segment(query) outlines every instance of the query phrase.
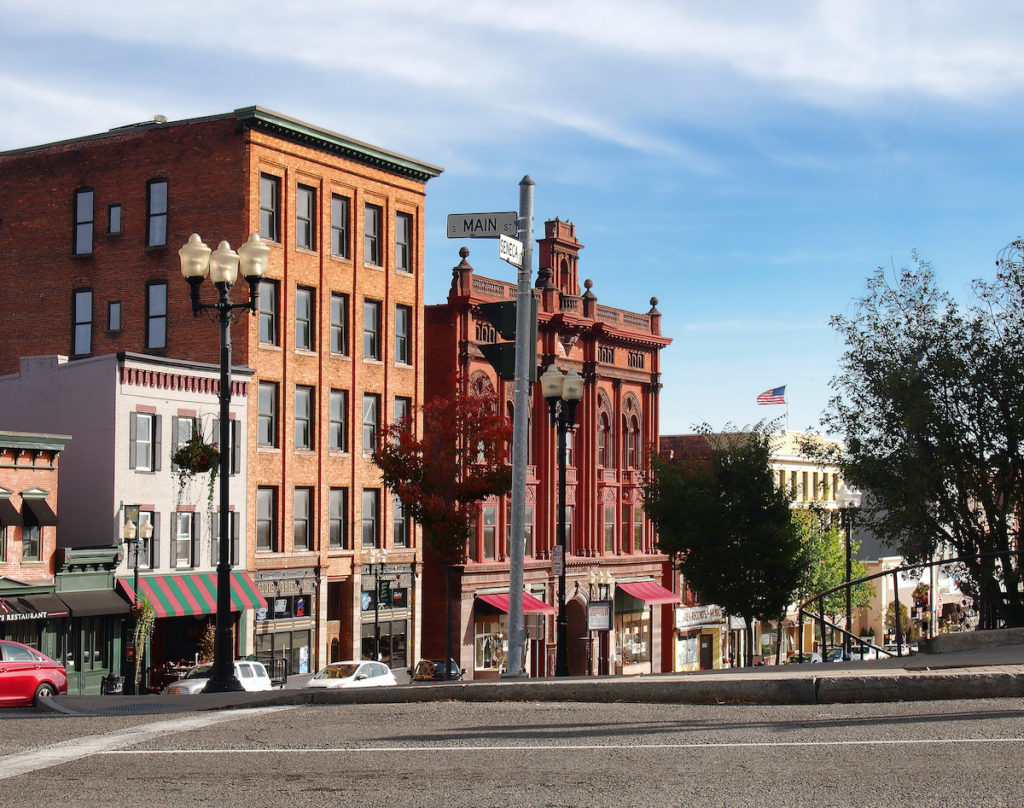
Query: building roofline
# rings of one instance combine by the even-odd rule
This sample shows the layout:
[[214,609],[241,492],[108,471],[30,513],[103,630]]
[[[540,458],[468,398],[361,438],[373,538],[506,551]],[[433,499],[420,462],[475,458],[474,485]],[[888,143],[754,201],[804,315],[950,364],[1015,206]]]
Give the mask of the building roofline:
[[443,172],[444,168],[390,151],[284,115],[259,106],[241,107],[229,113],[168,121],[159,115],[148,121],[114,127],[105,132],[19,148],[0,152],[0,157],[17,156],[75,143],[83,143],[170,127],[230,119],[236,120],[241,130],[254,129],[293,142],[338,155],[359,163],[425,183]]
[[0,447],[21,449],[63,451],[72,438],[72,435],[10,431],[4,429],[0,434]]
[[243,129],[251,128],[266,132],[294,142],[308,145],[343,156],[357,162],[425,182],[443,173],[443,168],[390,151],[281,114],[258,106],[235,109],[234,115]]

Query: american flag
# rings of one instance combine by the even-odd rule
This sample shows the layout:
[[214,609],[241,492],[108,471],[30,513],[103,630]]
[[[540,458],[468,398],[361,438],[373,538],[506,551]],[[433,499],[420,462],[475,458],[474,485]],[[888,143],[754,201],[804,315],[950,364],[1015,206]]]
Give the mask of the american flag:
[[786,386],[782,386],[770,389],[758,395],[756,401],[757,405],[780,405],[785,403]]

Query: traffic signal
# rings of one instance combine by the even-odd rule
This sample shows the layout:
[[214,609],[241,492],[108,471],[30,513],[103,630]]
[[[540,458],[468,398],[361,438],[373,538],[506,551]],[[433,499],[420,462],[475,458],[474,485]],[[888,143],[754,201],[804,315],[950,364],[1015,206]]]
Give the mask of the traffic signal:
[[[492,302],[478,305],[479,316],[494,326],[501,338],[509,341],[492,343],[477,343],[481,352],[503,380],[515,381],[515,346],[517,307],[517,301]],[[530,319],[528,377],[529,382],[536,382],[537,372],[536,346],[537,342],[537,299],[531,294],[530,299]]]
[[391,608],[391,581],[387,579],[379,579],[377,582],[377,602],[379,607],[387,608]]

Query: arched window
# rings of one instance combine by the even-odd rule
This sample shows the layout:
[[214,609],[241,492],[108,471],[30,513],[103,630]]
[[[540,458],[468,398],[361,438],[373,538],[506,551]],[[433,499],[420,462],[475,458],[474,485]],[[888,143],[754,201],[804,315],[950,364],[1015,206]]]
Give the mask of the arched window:
[[608,467],[608,460],[609,424],[607,414],[601,413],[598,420],[597,443],[597,463],[598,467]]
[[637,450],[639,434],[639,422],[637,416],[633,415],[627,415],[624,420],[624,446],[623,467],[629,469],[636,468],[637,460]]

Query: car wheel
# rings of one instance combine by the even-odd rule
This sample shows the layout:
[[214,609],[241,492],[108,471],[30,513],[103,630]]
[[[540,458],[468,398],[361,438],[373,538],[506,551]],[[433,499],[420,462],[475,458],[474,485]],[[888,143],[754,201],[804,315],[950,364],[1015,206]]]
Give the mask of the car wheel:
[[41,699],[51,699],[55,694],[55,690],[52,684],[48,683],[42,683],[36,689],[33,702],[36,707],[40,706]]

